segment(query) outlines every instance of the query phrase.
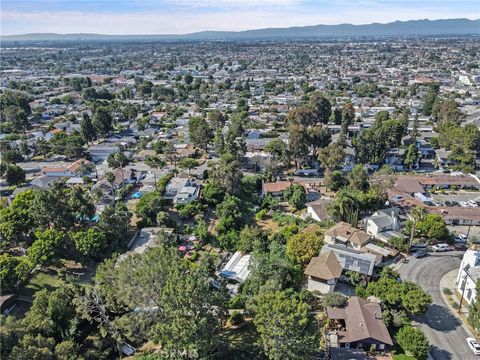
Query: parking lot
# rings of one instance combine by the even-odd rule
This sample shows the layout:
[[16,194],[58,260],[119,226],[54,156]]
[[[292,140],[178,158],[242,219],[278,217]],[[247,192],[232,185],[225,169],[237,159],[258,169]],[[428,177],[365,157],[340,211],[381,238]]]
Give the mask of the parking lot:
[[456,226],[447,226],[447,227],[452,234],[462,234],[467,235],[468,233],[468,237],[469,241],[474,242],[480,242],[480,226],[466,226],[458,225]]
[[459,192],[452,193],[448,193],[442,194],[438,192],[434,194],[431,194],[431,197],[436,201],[441,203],[442,205],[445,204],[445,201],[451,201],[449,202],[455,201],[459,203],[462,202],[468,202],[469,200],[480,201],[480,192],[476,191],[457,191]]

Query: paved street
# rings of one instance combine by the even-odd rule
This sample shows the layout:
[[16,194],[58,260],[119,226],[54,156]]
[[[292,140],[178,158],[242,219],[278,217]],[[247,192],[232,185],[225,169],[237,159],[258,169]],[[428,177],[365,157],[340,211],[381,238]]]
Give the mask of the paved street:
[[423,315],[415,318],[414,320],[419,323],[427,336],[432,346],[431,354],[434,360],[461,360],[478,359],[473,354],[467,345],[465,340],[468,336],[460,321],[451,313],[442,298],[439,286],[440,281],[443,276],[450,271],[457,268],[461,262],[462,252],[449,252],[441,254],[432,254],[422,259],[409,258],[408,263],[404,263],[400,268],[399,272],[402,279],[411,281],[419,285],[428,293],[432,296],[433,302],[428,311]]

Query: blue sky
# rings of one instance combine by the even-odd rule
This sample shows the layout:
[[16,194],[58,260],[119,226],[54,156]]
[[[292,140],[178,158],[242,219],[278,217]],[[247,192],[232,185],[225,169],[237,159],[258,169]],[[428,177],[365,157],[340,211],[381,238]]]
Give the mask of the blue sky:
[[180,0],[1,0],[1,35],[43,32],[70,33],[135,34],[176,34],[207,30],[241,30],[270,27],[283,27],[322,24],[352,23],[357,24],[416,19],[467,18],[474,19],[480,17],[480,0],[456,1],[366,0]]

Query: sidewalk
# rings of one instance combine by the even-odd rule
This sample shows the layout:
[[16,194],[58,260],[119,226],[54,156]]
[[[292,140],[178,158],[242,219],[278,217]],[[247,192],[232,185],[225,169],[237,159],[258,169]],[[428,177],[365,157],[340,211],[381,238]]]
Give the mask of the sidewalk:
[[[462,324],[463,327],[470,337],[475,337],[472,333],[469,327],[466,323],[463,317],[459,315],[458,310],[454,309],[451,304],[449,297],[451,297],[458,305],[460,302],[456,292],[456,279],[458,272],[457,268],[444,275],[440,281],[439,288],[440,286],[440,292],[443,299],[449,309],[454,316],[457,317]],[[465,302],[464,300],[461,310],[461,314],[467,317],[468,315],[468,310],[465,306]],[[446,288],[450,289],[452,292],[451,296],[445,295],[443,290]]]

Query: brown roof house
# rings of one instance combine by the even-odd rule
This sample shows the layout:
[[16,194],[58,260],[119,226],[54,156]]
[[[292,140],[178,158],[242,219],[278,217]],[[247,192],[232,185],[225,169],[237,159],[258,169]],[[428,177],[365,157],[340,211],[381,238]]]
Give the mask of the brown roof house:
[[340,222],[335,225],[326,231],[325,236],[325,243],[333,245],[341,245],[345,246],[350,247],[356,250],[359,250],[371,241],[371,236],[362,230],[356,228],[345,222]]
[[349,348],[358,348],[368,350],[383,350],[388,351],[393,344],[391,337],[382,319],[382,310],[379,303],[370,301],[357,297],[351,297],[344,308],[327,307],[327,315],[330,320],[330,325],[327,331],[327,343],[329,347],[334,348],[338,347]]
[[312,258],[305,271],[305,273],[308,277],[308,290],[313,291],[319,291],[322,293],[326,293],[333,292],[338,278],[341,276],[343,269],[336,256],[332,250],[321,254],[317,257]]

